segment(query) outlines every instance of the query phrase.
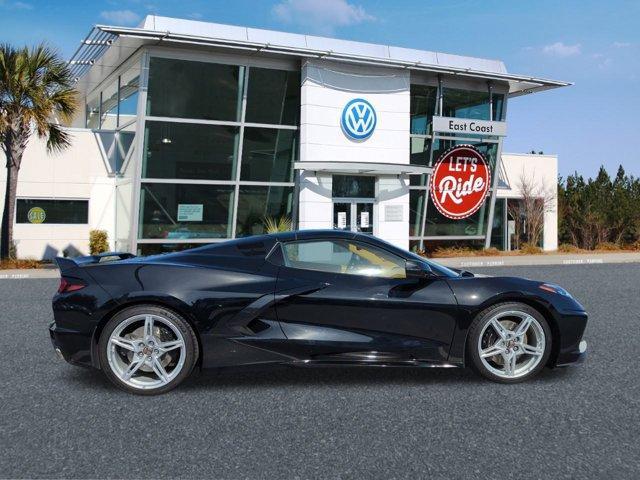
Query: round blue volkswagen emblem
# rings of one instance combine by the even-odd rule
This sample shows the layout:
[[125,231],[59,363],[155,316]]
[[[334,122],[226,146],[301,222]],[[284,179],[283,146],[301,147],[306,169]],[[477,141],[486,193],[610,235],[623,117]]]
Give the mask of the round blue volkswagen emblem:
[[377,120],[376,112],[371,104],[367,101],[359,97],[348,102],[344,107],[341,118],[341,125],[343,130],[347,136],[355,140],[364,140],[371,136],[375,128]]

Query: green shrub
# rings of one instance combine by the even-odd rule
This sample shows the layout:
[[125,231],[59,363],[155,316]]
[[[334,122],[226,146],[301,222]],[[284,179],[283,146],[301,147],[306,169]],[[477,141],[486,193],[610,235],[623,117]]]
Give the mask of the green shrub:
[[108,236],[106,230],[91,230],[90,233],[89,246],[90,254],[95,255],[109,251]]

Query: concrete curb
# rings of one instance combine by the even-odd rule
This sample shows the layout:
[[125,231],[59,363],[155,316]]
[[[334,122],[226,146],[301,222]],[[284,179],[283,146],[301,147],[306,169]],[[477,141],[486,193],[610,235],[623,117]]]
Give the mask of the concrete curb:
[[[601,264],[632,263],[640,263],[640,252],[615,252],[617,253],[581,254],[559,254],[504,256],[439,258],[432,259],[437,263],[454,268],[469,268],[549,265],[578,265]],[[0,270],[0,280],[25,279],[47,279],[59,278],[59,272],[57,268],[43,268],[41,269],[16,269]]]
[[578,265],[601,264],[632,263],[640,263],[640,252],[614,252],[616,253],[572,254],[517,255],[511,256],[473,257],[437,258],[433,259],[436,263],[455,268],[526,266],[547,265]]
[[59,278],[59,272],[57,268],[43,268],[41,269],[14,269],[0,270],[0,280],[25,279],[36,279]]

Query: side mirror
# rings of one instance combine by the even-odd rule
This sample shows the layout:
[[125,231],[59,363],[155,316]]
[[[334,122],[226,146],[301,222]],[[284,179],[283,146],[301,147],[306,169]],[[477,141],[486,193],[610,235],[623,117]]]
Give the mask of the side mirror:
[[422,279],[434,276],[433,272],[429,266],[423,263],[417,261],[411,260],[407,260],[405,264],[406,277],[416,279]]

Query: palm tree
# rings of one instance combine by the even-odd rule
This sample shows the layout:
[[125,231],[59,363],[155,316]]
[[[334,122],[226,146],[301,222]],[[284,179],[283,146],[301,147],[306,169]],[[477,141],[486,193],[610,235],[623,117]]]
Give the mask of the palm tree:
[[0,242],[0,258],[8,258],[13,244],[13,221],[15,213],[15,203],[18,175],[23,155],[31,135],[35,133],[41,138],[47,138],[47,148],[49,152],[62,150],[70,144],[69,136],[56,121],[70,122],[77,108],[77,93],[73,86],[73,77],[67,64],[55,51],[43,44],[32,48],[24,47],[19,49],[6,44],[0,44],[0,143],[6,156],[7,179],[4,209],[2,220]]

